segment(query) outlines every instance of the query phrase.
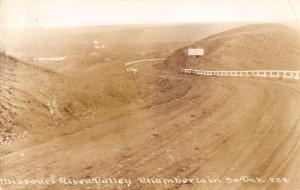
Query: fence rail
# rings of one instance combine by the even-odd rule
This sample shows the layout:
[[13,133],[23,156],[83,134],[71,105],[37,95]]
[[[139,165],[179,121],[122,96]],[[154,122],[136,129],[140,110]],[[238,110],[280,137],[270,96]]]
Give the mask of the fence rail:
[[164,58],[154,58],[150,59],[144,59],[132,61],[126,63],[125,65],[128,66],[141,63],[146,62],[158,61],[162,61],[166,59]]
[[287,78],[299,80],[300,78],[300,71],[277,70],[257,70],[237,71],[238,70],[230,71],[224,71],[206,70],[186,69],[181,69],[182,74],[183,73],[199,75],[208,76],[216,76],[235,77],[259,77],[278,78]]

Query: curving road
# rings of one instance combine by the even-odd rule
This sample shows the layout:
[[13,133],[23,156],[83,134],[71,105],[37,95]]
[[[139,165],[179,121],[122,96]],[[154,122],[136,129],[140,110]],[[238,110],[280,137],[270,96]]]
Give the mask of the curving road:
[[[299,188],[300,164],[300,109],[300,83],[296,81],[282,81],[271,79],[222,78],[200,78],[195,76],[173,75],[179,79],[190,81],[193,85],[187,94],[169,102],[150,109],[132,110],[112,119],[101,122],[90,129],[80,131],[76,133],[59,137],[46,143],[0,156],[1,166],[2,177],[27,179],[34,178],[48,178],[52,176],[65,176],[73,178],[111,177],[135,179],[139,177],[164,178],[179,177],[189,178],[200,177],[224,177],[255,176],[268,178],[275,177],[287,177],[290,182],[286,184],[268,182],[264,183],[204,184],[171,184],[167,185],[134,183],[129,188],[125,185],[102,185],[76,186],[59,184],[44,186],[27,187],[27,189],[53,189],[58,190],[67,189],[129,189],[146,190],[150,189],[219,190],[229,189],[236,190],[267,190],[286,189],[290,190]],[[3,189],[20,189],[24,190],[24,186],[7,186]]]

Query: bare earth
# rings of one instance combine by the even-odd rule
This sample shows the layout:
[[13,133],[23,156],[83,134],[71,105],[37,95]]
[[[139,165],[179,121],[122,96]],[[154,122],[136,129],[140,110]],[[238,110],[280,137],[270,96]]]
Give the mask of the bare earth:
[[[172,69],[160,69],[161,62],[135,66],[139,71],[134,77],[125,71],[124,62],[108,64],[100,67],[93,65],[73,75],[73,80],[77,79],[76,88],[81,89],[81,84],[89,80],[96,80],[88,83],[92,89],[103,84],[108,78],[111,86],[118,84],[117,90],[104,88],[109,94],[100,95],[104,101],[111,101],[111,105],[101,104],[94,109],[84,109],[91,101],[86,97],[81,101],[76,94],[76,89],[69,92],[69,75],[64,76],[30,65],[24,66],[32,73],[39,73],[38,77],[46,75],[56,82],[49,84],[48,88],[38,88],[42,95],[34,97],[35,103],[22,102],[20,92],[29,92],[32,87],[27,83],[28,88],[14,83],[14,80],[29,80],[33,77],[23,75],[24,69],[16,69],[16,65],[23,64],[11,62],[0,67],[1,126],[8,126],[16,118],[26,123],[17,127],[14,138],[7,127],[0,134],[16,140],[8,143],[3,139],[0,152],[0,178],[21,179],[44,179],[52,177],[65,177],[76,179],[99,177],[124,178],[134,180],[131,186],[114,184],[102,185],[65,185],[61,184],[45,185],[0,185],[3,189],[42,190],[93,189],[110,190],[121,189],[144,190],[186,189],[191,190],[240,190],[295,190],[299,188],[300,164],[300,109],[300,82],[295,80],[279,79],[205,77],[180,74]],[[136,180],[141,177],[158,178],[221,178],[225,177],[238,178],[242,176],[272,178],[287,178],[290,183],[274,183],[268,180],[264,183],[240,182],[236,183],[178,184],[141,184]],[[41,113],[42,121],[35,118],[35,112],[28,113],[28,119],[22,114],[18,114],[18,107],[32,105],[32,110]],[[51,116],[48,103],[54,93],[58,106],[57,113]],[[102,70],[109,71],[105,76],[97,74]],[[78,103],[69,105],[68,101]],[[111,75],[117,76],[112,80]],[[89,88],[85,86],[87,93]],[[70,92],[69,96],[64,93]]]

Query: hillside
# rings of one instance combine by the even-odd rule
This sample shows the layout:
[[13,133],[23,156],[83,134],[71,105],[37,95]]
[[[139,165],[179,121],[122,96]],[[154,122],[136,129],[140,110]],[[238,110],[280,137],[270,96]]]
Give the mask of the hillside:
[[[170,66],[176,68],[180,67],[195,68],[218,70],[225,70],[270,69],[299,70],[300,68],[300,35],[298,30],[288,26],[280,24],[254,24],[252,25],[247,25],[211,36],[189,46],[177,50],[172,54],[170,55],[165,63]],[[187,48],[203,48],[205,52],[204,56],[196,58],[196,57],[187,57]]]
[[60,109],[64,91],[60,89],[62,82],[61,77],[53,72],[27,63],[20,62],[16,59],[12,57],[4,55],[0,55],[0,144],[9,142],[16,138],[23,139],[29,135],[33,134],[37,136],[43,132],[45,128],[57,125],[61,120],[62,116],[65,115]]
[[[72,64],[72,70],[67,72],[61,71],[57,64],[55,70],[48,69],[51,66],[38,66],[31,63],[22,62],[12,57],[2,55],[0,62],[0,144],[11,144],[10,142],[18,143],[22,146],[29,144],[34,144],[44,142],[58,136],[69,134],[91,127],[99,120],[106,119],[117,115],[127,109],[149,108],[153,105],[159,105],[181,96],[189,90],[189,85],[184,81],[180,79],[174,79],[165,75],[153,77],[139,75],[135,76],[137,80],[133,79],[131,74],[126,72],[124,66],[124,62],[112,62],[109,64],[87,64],[83,65],[74,61]],[[143,69],[149,71],[152,67],[150,64],[148,67],[139,69],[141,73]],[[0,153],[6,150],[1,149]]]
[[[185,54],[186,47],[179,49],[172,54],[165,63],[177,70],[162,66],[162,62],[141,62],[127,68],[134,68],[138,72],[127,72],[126,63],[147,58],[141,54],[139,49],[130,54],[126,51],[114,51],[116,58],[106,62],[81,55],[74,56],[61,62],[25,63],[8,56],[0,56],[0,138],[0,175],[2,179],[57,179],[61,177],[71,180],[101,178],[132,179],[133,184],[81,184],[78,189],[113,190],[118,189],[141,190],[155,189],[160,190],[174,189],[183,190],[194,190],[205,189],[222,190],[226,189],[237,190],[290,190],[299,188],[300,164],[299,128],[300,84],[298,80],[271,80],[262,78],[202,77],[177,73],[180,67],[201,67],[201,63],[208,63],[206,68],[217,69],[273,68],[297,69],[299,44],[296,30],[283,25],[250,25],[238,28],[209,37],[191,46],[205,48],[206,55],[196,60],[188,60]],[[74,190],[75,185],[59,183],[53,184],[17,184],[5,185],[4,189],[27,190]],[[141,183],[137,180],[142,177],[153,179],[173,179],[174,177],[182,179],[222,179],[222,183]],[[149,42],[144,54],[153,53],[152,42]],[[228,183],[222,178],[227,176],[237,182]],[[252,182],[255,177],[266,180],[266,182]],[[245,182],[243,176],[249,177],[249,182]],[[162,48],[154,48],[157,52],[161,52]],[[287,178],[290,183],[283,183]]]

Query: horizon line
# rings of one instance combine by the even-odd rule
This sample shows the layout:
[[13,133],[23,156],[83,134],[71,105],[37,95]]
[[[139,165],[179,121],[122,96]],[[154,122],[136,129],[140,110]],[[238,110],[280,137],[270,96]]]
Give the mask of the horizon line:
[[296,24],[296,23],[300,24],[300,21],[296,20],[255,20],[235,21],[219,21],[215,20],[217,21],[200,21],[194,22],[196,21],[186,22],[167,22],[165,23],[161,22],[137,23],[122,23],[102,24],[90,24],[84,25],[86,24],[78,25],[70,25],[58,26],[60,25],[54,26],[29,26],[25,27],[21,26],[17,27],[13,27],[9,26],[5,27],[2,26],[2,29],[8,30],[12,30],[41,29],[49,29],[53,28],[57,29],[64,28],[73,28],[94,27],[103,27],[108,26],[106,27],[121,26],[137,26],[158,25],[174,25],[203,24],[215,24],[213,23],[220,24],[222,23],[227,24],[232,24],[237,23],[235,24],[242,23],[292,23]]

